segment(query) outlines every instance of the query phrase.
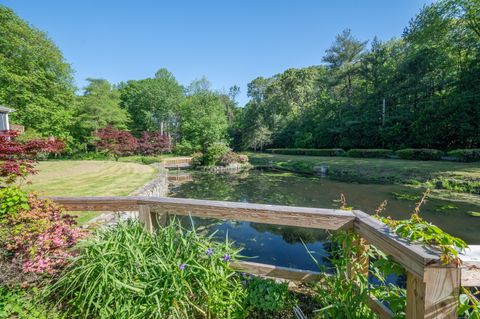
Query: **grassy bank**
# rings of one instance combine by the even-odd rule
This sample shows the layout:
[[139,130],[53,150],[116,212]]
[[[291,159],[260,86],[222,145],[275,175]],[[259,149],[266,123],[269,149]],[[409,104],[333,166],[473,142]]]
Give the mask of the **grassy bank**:
[[437,161],[420,161],[372,158],[328,157],[253,153],[248,154],[252,165],[266,166],[304,173],[314,173],[315,169],[322,166],[326,168],[330,177],[338,180],[365,183],[396,184],[410,184],[431,183],[436,187],[462,192],[479,194],[480,188],[480,163],[468,163]]

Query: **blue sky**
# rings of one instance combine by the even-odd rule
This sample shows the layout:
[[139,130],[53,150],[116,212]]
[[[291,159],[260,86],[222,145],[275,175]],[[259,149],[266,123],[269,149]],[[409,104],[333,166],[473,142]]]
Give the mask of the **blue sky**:
[[351,28],[355,36],[362,40],[370,40],[376,35],[383,40],[401,36],[403,29],[424,4],[432,0],[305,0],[184,1],[64,0],[35,1],[31,0],[0,0],[1,4],[11,8],[22,18],[48,34],[61,49],[66,59],[73,66],[77,86],[83,87],[87,77],[104,78],[114,83],[131,79],[140,79],[152,76],[161,66],[169,69],[181,84],[187,85],[191,80],[205,76],[212,82],[214,89],[223,90],[237,83],[241,88],[240,104],[246,103],[246,84],[257,76],[268,77],[293,67],[301,67],[321,64],[325,49],[329,47],[337,34],[346,28]]

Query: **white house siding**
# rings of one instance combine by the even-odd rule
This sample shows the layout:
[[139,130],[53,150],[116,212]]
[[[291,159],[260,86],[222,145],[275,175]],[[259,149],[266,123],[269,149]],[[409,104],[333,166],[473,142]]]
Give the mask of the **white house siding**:
[[9,126],[8,113],[0,113],[0,130],[9,130]]

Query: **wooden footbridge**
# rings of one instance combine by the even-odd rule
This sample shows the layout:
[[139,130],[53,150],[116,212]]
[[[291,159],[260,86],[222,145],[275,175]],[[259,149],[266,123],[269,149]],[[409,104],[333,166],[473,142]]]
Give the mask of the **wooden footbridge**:
[[[363,249],[369,244],[374,245],[403,266],[407,272],[407,307],[406,311],[408,319],[427,318],[457,318],[456,312],[458,303],[460,286],[480,286],[480,262],[471,259],[465,267],[442,264],[438,253],[422,246],[409,243],[391,232],[385,224],[360,211],[350,211],[327,209],[256,204],[176,198],[150,197],[57,197],[51,199],[64,206],[69,211],[139,211],[139,217],[148,231],[153,231],[156,225],[166,222],[168,214],[193,216],[226,220],[231,220],[332,230],[350,230],[360,235],[361,239],[357,244]],[[318,279],[318,273],[309,271],[251,262],[239,262],[233,265],[237,269],[252,274],[298,281],[310,281]],[[394,315],[387,306],[371,295],[367,301],[370,307],[382,318],[393,318]],[[368,273],[368,260],[361,260],[362,264],[366,264],[364,271]]]
[[192,165],[192,158],[190,157],[174,157],[170,158],[166,158],[162,160],[162,164],[164,168],[184,168],[191,167]]

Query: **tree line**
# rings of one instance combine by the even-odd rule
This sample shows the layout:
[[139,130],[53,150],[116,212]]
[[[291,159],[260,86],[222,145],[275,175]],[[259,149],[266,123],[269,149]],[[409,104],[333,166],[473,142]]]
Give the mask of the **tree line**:
[[401,38],[382,41],[376,38],[369,42],[356,39],[349,28],[343,31],[326,51],[321,65],[298,69],[289,69],[270,78],[257,77],[247,85],[250,99],[237,122],[238,137],[235,141],[239,147],[258,149],[267,145],[271,147],[324,148],[338,147],[345,148],[387,148],[422,147],[446,149],[480,147],[480,2],[476,0],[442,0],[426,6],[413,18],[405,29]]
[[366,41],[355,38],[351,30],[347,29],[340,33],[317,65],[298,69],[289,69],[270,78],[259,77],[251,81],[247,86],[248,102],[243,108],[235,101],[240,87],[234,86],[227,92],[215,92],[205,77],[183,87],[167,69],[160,69],[150,78],[113,84],[103,79],[87,79],[88,84],[79,95],[73,81],[72,70],[60,51],[46,35],[21,19],[10,9],[0,5],[0,103],[17,110],[11,116],[12,122],[26,126],[26,137],[60,137],[72,153],[92,150],[98,131],[108,127],[120,130],[127,130],[139,138],[147,132],[165,133],[181,153],[204,151],[208,146],[222,141],[238,149],[261,149],[265,147],[324,148],[385,148],[424,147],[446,149],[480,147],[480,4],[478,0],[441,0],[423,7],[410,22],[399,39]]

